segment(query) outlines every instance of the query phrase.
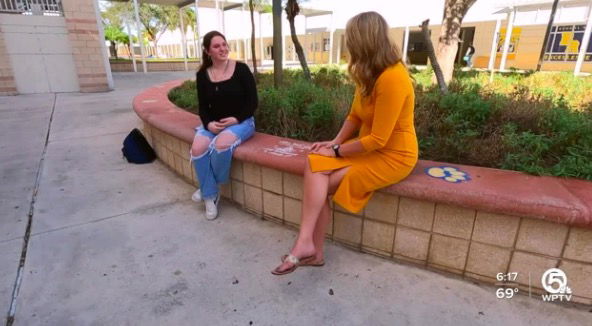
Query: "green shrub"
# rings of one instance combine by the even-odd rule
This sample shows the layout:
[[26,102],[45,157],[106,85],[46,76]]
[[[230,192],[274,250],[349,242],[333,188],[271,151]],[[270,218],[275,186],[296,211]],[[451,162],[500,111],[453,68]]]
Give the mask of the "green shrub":
[[[316,85],[301,78],[294,78],[292,82],[278,89],[272,87],[259,90],[259,107],[256,113],[257,130],[281,136],[310,141],[322,139],[327,140],[332,138],[337,132],[349,108],[352,90],[348,95],[346,87],[339,88],[336,93]],[[350,101],[343,101],[347,97]]]
[[186,81],[180,86],[171,90],[168,95],[169,100],[174,103],[179,107],[185,109],[190,112],[197,114],[198,112],[197,94],[196,85],[195,81],[190,80]]
[[[432,85],[432,70],[410,68],[414,80],[416,96],[415,119],[421,158],[432,160],[522,171],[538,175],[551,175],[592,180],[592,77],[575,77],[569,73],[521,73],[514,71],[496,74],[490,84],[490,74],[473,71],[455,71],[455,78],[449,86],[450,93],[442,97],[436,85]],[[283,86],[277,89],[273,87],[273,73],[258,74],[259,109],[255,112],[258,131],[286,137],[310,141],[328,140],[335,136],[350,108],[354,89],[345,71],[337,66],[322,66],[311,69],[312,82],[304,80],[301,71],[296,69],[284,70]],[[169,93],[169,98],[179,106],[197,112],[195,83],[189,81]]]

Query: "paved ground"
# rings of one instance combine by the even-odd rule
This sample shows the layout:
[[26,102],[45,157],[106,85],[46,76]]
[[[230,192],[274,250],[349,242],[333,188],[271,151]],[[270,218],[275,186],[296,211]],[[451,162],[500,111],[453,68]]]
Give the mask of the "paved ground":
[[[140,123],[131,109],[131,98],[144,88],[157,83],[190,75],[185,73],[151,73],[146,76],[139,74],[115,74],[116,91],[97,94],[48,94],[0,98],[0,309],[5,315],[13,303],[16,325],[405,325],[590,325],[592,314],[587,309],[561,306],[522,296],[503,301],[495,298],[495,289],[351,251],[335,245],[327,245],[327,265],[323,268],[302,268],[287,276],[277,277],[269,273],[293,241],[294,232],[246,213],[227,203],[222,203],[220,219],[210,222],[205,220],[201,209],[188,200],[193,189],[159,163],[138,166],[126,164],[119,152],[124,135]],[[33,214],[30,239],[18,295],[14,303],[12,298],[30,210]]]

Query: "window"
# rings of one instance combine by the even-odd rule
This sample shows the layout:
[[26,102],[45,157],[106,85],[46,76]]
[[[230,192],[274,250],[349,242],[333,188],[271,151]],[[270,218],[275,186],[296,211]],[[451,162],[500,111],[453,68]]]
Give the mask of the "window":
[[[544,60],[547,61],[577,61],[577,59],[581,44],[583,40],[585,25],[563,25],[561,26],[553,26],[551,30],[545,51]],[[589,42],[588,47],[585,54],[584,61],[592,61],[592,42]]]
[[328,38],[324,38],[323,41],[323,51],[326,52],[330,51],[330,40]]

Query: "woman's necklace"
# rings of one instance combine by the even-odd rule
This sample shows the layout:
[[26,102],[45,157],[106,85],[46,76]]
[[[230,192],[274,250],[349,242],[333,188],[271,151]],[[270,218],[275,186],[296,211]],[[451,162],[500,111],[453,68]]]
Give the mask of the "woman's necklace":
[[[220,82],[224,77],[226,74],[228,68],[229,62],[229,60],[226,60],[226,63],[222,73],[222,76],[216,76],[215,72],[215,68],[214,70],[212,66],[212,73],[213,77],[215,77],[216,82]],[[216,91],[218,91],[218,85],[216,85],[215,88]]]

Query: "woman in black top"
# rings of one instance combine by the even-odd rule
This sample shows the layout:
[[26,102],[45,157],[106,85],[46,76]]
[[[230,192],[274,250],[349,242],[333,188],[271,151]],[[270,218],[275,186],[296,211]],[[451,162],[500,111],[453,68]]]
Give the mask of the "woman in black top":
[[249,68],[246,64],[232,60],[228,58],[229,49],[224,35],[216,31],[205,34],[203,42],[203,63],[196,75],[196,79],[199,108],[199,114],[202,124],[196,128],[196,133],[191,149],[191,157],[200,187],[192,196],[193,200],[199,202],[205,201],[207,219],[211,220],[217,217],[217,205],[219,198],[219,192],[218,185],[228,181],[233,151],[239,145],[251,137],[254,133],[255,128],[253,115],[258,103],[255,81]]

